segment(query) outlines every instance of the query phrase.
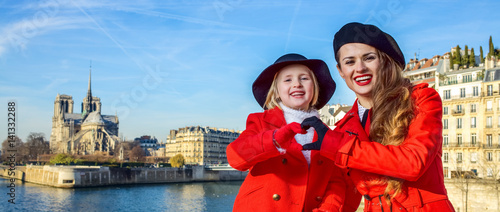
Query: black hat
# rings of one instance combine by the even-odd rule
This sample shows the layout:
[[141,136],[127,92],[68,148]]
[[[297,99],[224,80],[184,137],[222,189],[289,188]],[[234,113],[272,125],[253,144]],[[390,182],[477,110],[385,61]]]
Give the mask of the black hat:
[[327,65],[324,61],[317,59],[309,59],[299,54],[295,54],[293,53],[284,55],[279,58],[271,65],[264,70],[257,78],[254,82],[252,86],[253,93],[255,98],[259,104],[263,108],[270,88],[276,74],[279,71],[286,66],[293,64],[301,64],[307,66],[315,75],[319,85],[318,103],[314,106],[318,109],[322,108],[330,99],[335,91],[336,85],[334,81],[331,76],[329,69]]
[[386,33],[382,31],[377,27],[373,25],[369,25],[353,22],[345,25],[335,34],[333,44],[336,61],[338,58],[338,51],[344,44],[353,43],[361,43],[369,45],[374,47],[383,52],[387,54],[391,57],[404,69],[405,63],[404,56],[401,50],[396,42],[393,37]]

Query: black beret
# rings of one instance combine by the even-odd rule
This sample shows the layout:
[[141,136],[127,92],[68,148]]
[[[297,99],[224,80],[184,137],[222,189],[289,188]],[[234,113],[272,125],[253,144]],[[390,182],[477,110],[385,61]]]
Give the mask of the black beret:
[[381,51],[387,54],[391,57],[403,68],[405,67],[405,63],[404,56],[402,52],[394,38],[388,34],[382,31],[377,27],[373,25],[364,24],[353,22],[345,25],[335,34],[333,44],[334,51],[336,60],[338,59],[338,51],[344,44],[353,43],[361,43],[366,44],[372,46]]

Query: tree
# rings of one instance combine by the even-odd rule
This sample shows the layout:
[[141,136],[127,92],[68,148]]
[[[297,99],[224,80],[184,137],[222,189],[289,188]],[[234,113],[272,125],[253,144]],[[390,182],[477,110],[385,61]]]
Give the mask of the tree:
[[464,54],[462,58],[461,65],[464,66],[464,64],[467,68],[469,65],[469,60],[468,47],[469,46],[465,45]]
[[178,154],[176,155],[170,159],[170,164],[171,162],[172,167],[180,167],[184,166],[185,162],[184,157],[182,154]]
[[456,47],[455,53],[453,55],[453,64],[458,64],[460,66],[462,64],[461,57],[460,48],[458,44]]
[[49,163],[52,164],[64,164],[69,165],[73,163],[74,164],[76,164],[81,161],[77,159],[70,155],[62,153],[61,153],[51,158],[51,159]]
[[13,143],[9,138],[5,139],[2,143],[2,152],[1,157],[2,161],[9,161],[9,158],[8,158],[10,155],[15,153],[16,159],[15,157],[16,162],[19,162],[19,158],[17,157],[21,156],[21,152],[23,144],[22,140],[19,137],[15,136],[13,140]]
[[494,46],[492,41],[492,37],[490,34],[489,43],[489,52],[487,56],[490,57],[495,55],[494,53],[495,49],[494,51]]
[[480,63],[483,63],[484,65],[484,58],[482,46],[480,46]]
[[134,146],[136,147],[133,147],[130,153],[130,160],[134,160],[135,162],[144,161],[145,155],[145,153],[143,149],[139,146]]
[[469,57],[469,63],[471,67],[474,67],[475,65],[475,55],[474,48],[471,48],[471,53]]
[[26,145],[28,160],[31,161],[38,160],[38,156],[45,154],[49,154],[50,152],[49,142],[45,141],[44,134],[42,133],[36,133],[32,132],[28,135]]

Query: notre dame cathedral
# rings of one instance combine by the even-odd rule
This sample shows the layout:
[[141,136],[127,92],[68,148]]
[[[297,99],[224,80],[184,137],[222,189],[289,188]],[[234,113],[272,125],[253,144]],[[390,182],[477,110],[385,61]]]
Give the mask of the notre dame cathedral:
[[117,115],[101,115],[101,105],[100,98],[92,96],[91,87],[91,73],[89,70],[89,78],[87,96],[83,99],[81,113],[73,113],[74,106],[72,96],[57,94],[54,104],[54,114],[52,120],[52,129],[50,139],[50,148],[54,154],[60,153],[77,154],[82,155],[93,154],[97,152],[105,152],[112,155],[116,145],[119,140],[118,135],[119,123]]

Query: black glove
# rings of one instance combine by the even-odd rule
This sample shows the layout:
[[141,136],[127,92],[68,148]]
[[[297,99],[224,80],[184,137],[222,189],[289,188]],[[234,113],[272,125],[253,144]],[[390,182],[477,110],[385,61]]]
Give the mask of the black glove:
[[326,133],[329,129],[320,119],[314,116],[312,117],[307,118],[301,123],[301,127],[305,130],[309,129],[310,127],[314,127],[315,130],[318,136],[318,140],[312,143],[307,144],[303,145],[303,150],[320,150],[323,140],[324,137]]

